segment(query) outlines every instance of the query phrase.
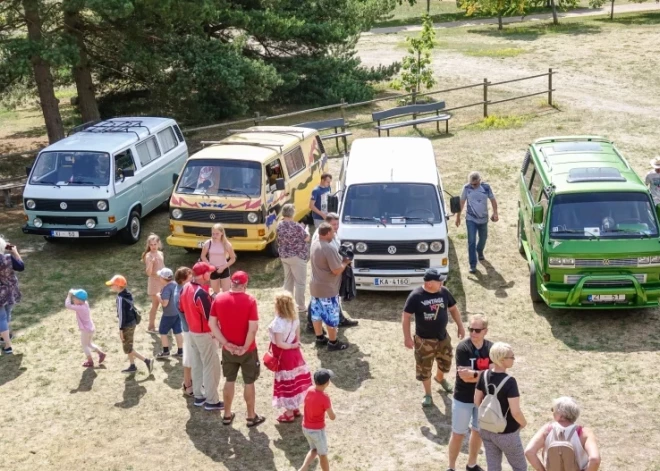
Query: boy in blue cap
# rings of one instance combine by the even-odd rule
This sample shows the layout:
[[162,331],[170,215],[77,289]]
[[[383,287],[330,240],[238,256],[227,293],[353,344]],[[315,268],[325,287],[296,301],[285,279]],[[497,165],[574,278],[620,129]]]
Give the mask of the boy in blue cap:
[[88,295],[84,289],[71,289],[68,293],[65,303],[66,308],[75,311],[78,324],[81,335],[81,342],[83,350],[87,358],[86,362],[82,364],[83,367],[90,368],[94,367],[94,363],[91,355],[92,351],[96,352],[99,356],[99,366],[104,360],[106,355],[99,347],[92,343],[93,335],[95,331],[95,327],[91,318],[90,309],[87,301]]

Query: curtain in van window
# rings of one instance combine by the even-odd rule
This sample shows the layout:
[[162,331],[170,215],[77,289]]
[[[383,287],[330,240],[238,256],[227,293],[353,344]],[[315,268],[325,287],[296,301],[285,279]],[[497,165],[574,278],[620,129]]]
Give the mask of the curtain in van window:
[[155,138],[151,138],[135,146],[142,165],[143,166],[156,159],[161,155]]
[[178,145],[176,137],[171,127],[169,127],[157,133],[160,140],[161,145],[163,149],[163,153],[167,153]]

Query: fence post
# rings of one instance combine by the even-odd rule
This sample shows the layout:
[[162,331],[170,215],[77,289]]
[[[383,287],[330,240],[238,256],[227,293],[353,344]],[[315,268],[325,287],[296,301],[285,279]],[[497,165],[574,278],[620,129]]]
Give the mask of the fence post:
[[260,117],[260,112],[255,112],[254,121],[255,126],[257,126],[259,125]]
[[552,98],[552,87],[553,89],[552,81],[552,77],[553,73],[552,68],[549,68],[548,79],[548,102],[549,106],[553,107]]
[[484,114],[484,118],[488,118],[488,79],[484,77],[483,84],[483,99],[484,103],[483,104]]

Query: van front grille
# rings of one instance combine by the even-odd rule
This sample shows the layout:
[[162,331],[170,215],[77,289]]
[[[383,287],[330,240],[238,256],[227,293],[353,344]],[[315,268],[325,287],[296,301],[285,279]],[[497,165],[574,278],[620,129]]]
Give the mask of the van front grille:
[[[198,236],[203,237],[211,237],[211,227],[204,227],[188,226],[184,225],[183,227],[184,233]],[[247,229],[239,229],[225,228],[225,233],[228,238],[237,237],[247,237]]]
[[[175,220],[183,221],[217,223],[240,224],[251,224],[247,219],[248,211],[231,211],[215,209],[216,210],[203,210],[185,209],[179,208],[182,213],[182,217]],[[261,211],[254,211],[258,216],[258,221],[255,223],[262,223],[263,219]],[[172,215],[170,211],[170,218],[173,219]]]
[[[599,280],[593,281],[586,282],[584,286],[588,287],[609,286],[630,286],[633,284],[631,281],[621,280]],[[565,275],[564,278],[564,284],[575,284],[585,275]],[[647,275],[645,274],[635,274],[633,275],[639,283],[646,283]]]
[[356,269],[368,269],[391,270],[402,270],[425,269],[430,267],[430,261],[426,259],[398,260],[385,260],[363,259],[355,259],[354,264]]
[[592,267],[638,267],[637,258],[622,258],[620,259],[575,259],[575,268]]
[[[30,210],[61,212],[97,212],[101,211],[97,207],[98,200],[79,200],[57,199],[40,199],[24,198],[24,208],[28,209],[26,203],[28,199],[32,199],[35,203],[35,208]],[[109,206],[108,204],[105,211],[108,211]],[[62,206],[66,206],[63,210]],[[107,203],[107,200],[103,200]]]
[[94,217],[91,218],[87,217],[78,217],[56,216],[36,216],[41,219],[44,224],[56,225],[75,226],[85,226],[87,220],[92,219],[97,223],[97,219]]
[[[367,250],[364,254],[381,255],[422,255],[417,249],[417,246],[422,240],[412,241],[374,241],[362,240],[367,246]],[[444,242],[441,241],[442,247],[438,254],[442,253],[444,250]],[[350,242],[354,244],[361,241],[359,240],[351,240]],[[434,241],[423,241],[430,245]],[[391,251],[390,247],[394,247],[394,251]],[[429,250],[427,253],[436,253]],[[341,241],[345,243],[349,241]]]

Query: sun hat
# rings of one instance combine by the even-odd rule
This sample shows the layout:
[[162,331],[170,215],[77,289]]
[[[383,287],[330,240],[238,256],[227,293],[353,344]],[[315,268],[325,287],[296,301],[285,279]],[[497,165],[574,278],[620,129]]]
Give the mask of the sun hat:
[[72,295],[73,296],[82,301],[86,301],[88,299],[88,295],[86,291],[83,289],[75,289],[71,291]]
[[173,279],[174,275],[173,271],[171,269],[164,267],[157,271],[157,275],[162,278],[169,280]]
[[424,281],[438,281],[443,282],[447,279],[446,275],[441,273],[438,269],[432,268],[428,268],[430,269],[427,269],[423,278]]
[[336,376],[333,371],[329,369],[321,368],[315,372],[313,378],[315,384],[320,386],[324,385],[330,381],[330,379]]
[[242,285],[247,284],[249,280],[249,277],[247,273],[243,271],[238,271],[234,273],[233,273],[231,277],[231,282],[235,284]]
[[655,158],[650,161],[650,165],[654,168],[659,169],[660,167],[660,156],[656,156]]
[[109,286],[115,285],[121,287],[126,287],[127,285],[127,281],[125,277],[121,275],[114,275],[110,280],[105,282],[106,285]]
[[205,262],[198,262],[193,266],[192,270],[194,275],[197,276],[202,276],[206,274],[207,273],[211,273],[217,270],[216,269],[215,267]]

